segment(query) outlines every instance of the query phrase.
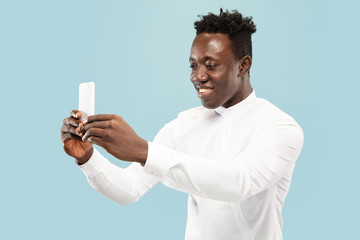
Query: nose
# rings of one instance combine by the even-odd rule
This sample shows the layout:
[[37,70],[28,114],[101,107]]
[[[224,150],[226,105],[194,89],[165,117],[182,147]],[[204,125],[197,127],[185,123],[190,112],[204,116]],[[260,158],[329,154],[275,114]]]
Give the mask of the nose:
[[206,72],[206,68],[205,67],[200,65],[191,75],[191,80],[194,84],[195,82],[202,83],[203,83],[207,81],[208,81],[209,76],[208,75]]

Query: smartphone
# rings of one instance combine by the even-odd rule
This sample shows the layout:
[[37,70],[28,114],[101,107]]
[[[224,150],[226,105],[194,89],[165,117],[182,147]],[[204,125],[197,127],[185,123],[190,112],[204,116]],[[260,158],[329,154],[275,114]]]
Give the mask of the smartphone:
[[82,113],[81,120],[83,121],[87,120],[87,116],[94,115],[95,111],[95,83],[93,82],[87,82],[85,83],[81,83],[79,86],[79,106],[78,111],[79,109]]

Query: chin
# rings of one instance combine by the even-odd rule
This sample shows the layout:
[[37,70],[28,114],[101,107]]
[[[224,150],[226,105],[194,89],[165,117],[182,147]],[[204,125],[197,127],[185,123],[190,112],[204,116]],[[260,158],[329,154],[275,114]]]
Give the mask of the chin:
[[221,104],[213,103],[202,101],[202,104],[205,108],[210,109],[214,109],[218,108]]

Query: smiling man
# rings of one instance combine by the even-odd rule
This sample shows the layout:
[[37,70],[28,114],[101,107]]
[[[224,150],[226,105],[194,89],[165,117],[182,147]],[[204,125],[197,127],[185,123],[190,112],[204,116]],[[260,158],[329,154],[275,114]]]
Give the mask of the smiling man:
[[232,44],[227,34],[219,33],[213,33],[203,32],[198,34],[193,43],[191,51],[190,60],[191,68],[192,70],[191,79],[196,89],[204,107],[212,109],[222,106],[226,108],[230,107],[243,100],[250,95],[252,89],[250,84],[248,72],[251,66],[251,58],[249,55],[241,56],[235,56],[232,50]]
[[[86,124],[80,121],[80,111],[72,111],[70,117],[64,119],[61,134],[65,152],[76,159],[91,185],[102,194],[122,205],[135,202],[159,182],[171,188],[188,193],[188,217],[185,236],[185,240],[255,240],[275,240],[282,239],[282,218],[281,213],[285,198],[288,192],[295,163],[300,153],[303,142],[303,132],[295,120],[267,101],[257,97],[250,83],[249,74],[252,62],[251,34],[257,30],[251,19],[244,17],[236,11],[231,12],[221,10],[219,15],[210,13],[195,23],[196,35],[190,52],[191,80],[203,105],[178,114],[177,118],[164,126],[157,135],[153,142],[149,142],[139,137],[120,116],[103,114],[90,116]],[[133,162],[128,168],[122,169],[112,164],[95,149],[92,144],[102,147],[118,159]]]

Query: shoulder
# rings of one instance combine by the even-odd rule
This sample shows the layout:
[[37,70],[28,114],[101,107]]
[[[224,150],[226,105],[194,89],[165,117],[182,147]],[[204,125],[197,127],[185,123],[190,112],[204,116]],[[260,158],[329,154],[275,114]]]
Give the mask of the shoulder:
[[253,109],[255,114],[261,115],[261,117],[265,117],[268,122],[277,121],[287,121],[296,122],[292,117],[276,106],[267,100],[262,98],[257,98],[253,107],[255,109]]
[[154,140],[155,142],[163,144],[165,146],[172,148],[174,147],[174,137],[175,133],[182,129],[186,126],[190,126],[192,122],[200,116],[201,116],[205,109],[204,107],[200,106],[199,107],[195,107],[181,112],[177,115],[177,117],[164,125],[160,130],[156,136]]
[[298,138],[303,139],[303,131],[300,125],[296,121],[295,119],[273,104],[267,100],[261,98],[257,98],[255,103],[253,107],[254,107],[254,112],[257,116],[259,129],[263,130],[268,129],[281,129],[290,132]]
[[193,108],[180,112],[177,117],[178,118],[196,118],[202,115],[206,110],[207,109],[202,106],[198,106]]
[[198,106],[178,113],[177,117],[171,121],[166,124],[165,125],[166,128],[170,130],[176,130],[182,129],[185,127],[192,126],[194,122],[199,121],[201,121],[207,118],[212,114],[214,114],[214,111],[210,109],[210,110],[202,106]]
[[165,125],[164,127],[169,128],[175,128],[179,126],[179,124],[183,124],[188,122],[193,121],[199,117],[203,115],[204,112],[206,112],[206,109],[202,106],[198,106],[178,113],[177,117],[166,124]]

